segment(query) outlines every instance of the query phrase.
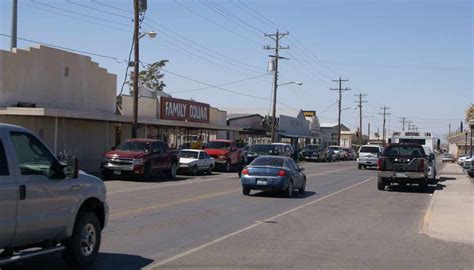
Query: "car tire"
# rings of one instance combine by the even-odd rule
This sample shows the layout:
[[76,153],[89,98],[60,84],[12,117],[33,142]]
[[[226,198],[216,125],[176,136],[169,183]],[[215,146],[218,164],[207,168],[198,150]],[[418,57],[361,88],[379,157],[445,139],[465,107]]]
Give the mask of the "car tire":
[[212,174],[213,169],[213,165],[209,165],[209,167],[207,171],[207,174],[210,175]]
[[419,183],[419,187],[421,191],[426,191],[428,187],[428,179],[427,179],[424,181]]
[[363,167],[361,164],[358,164],[358,168],[360,171]]
[[384,179],[380,177],[378,177],[377,184],[378,191],[379,190],[385,190],[385,186],[386,186]]
[[251,189],[249,188],[243,187],[242,190],[243,195],[248,196],[250,195]]
[[148,181],[150,181],[152,177],[152,172],[150,164],[146,164],[144,170],[143,176],[143,180]]
[[225,172],[230,172],[231,170],[231,164],[230,160],[227,160],[225,163],[224,168]]
[[177,170],[177,166],[176,163],[172,163],[171,168],[168,170],[167,175],[170,179],[175,179],[176,177]]
[[104,181],[109,180],[111,180],[112,179],[111,174],[110,172],[104,172],[106,171],[102,172],[102,178]]
[[63,255],[66,262],[74,267],[85,267],[93,263],[98,254],[101,242],[101,231],[102,229],[99,221],[96,215],[91,212],[79,212],[76,220],[71,238],[65,243],[66,249]]
[[288,188],[287,189],[286,194],[288,198],[292,198],[293,196],[293,182],[291,179],[288,184]]
[[303,184],[301,188],[298,190],[300,195],[303,195],[305,193],[306,183],[306,178],[303,179]]
[[198,169],[197,165],[194,165],[191,170],[191,175],[196,176],[198,173]]
[[468,172],[468,175],[472,178],[474,178],[474,172]]

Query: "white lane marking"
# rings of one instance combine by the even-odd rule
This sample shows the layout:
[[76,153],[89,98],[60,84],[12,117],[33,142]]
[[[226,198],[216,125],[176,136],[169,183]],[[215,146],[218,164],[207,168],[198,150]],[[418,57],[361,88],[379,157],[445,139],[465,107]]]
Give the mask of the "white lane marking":
[[204,244],[166,259],[150,265],[142,269],[148,270],[152,270],[176,260],[196,252],[208,247],[212,245],[223,241],[231,237],[254,228],[260,225],[286,215],[294,212],[303,208],[311,205],[336,195],[347,190],[372,180],[376,177],[370,177],[360,182],[355,184],[327,195],[294,208],[276,215],[267,219],[263,221],[259,221],[249,226],[234,232],[228,234]]

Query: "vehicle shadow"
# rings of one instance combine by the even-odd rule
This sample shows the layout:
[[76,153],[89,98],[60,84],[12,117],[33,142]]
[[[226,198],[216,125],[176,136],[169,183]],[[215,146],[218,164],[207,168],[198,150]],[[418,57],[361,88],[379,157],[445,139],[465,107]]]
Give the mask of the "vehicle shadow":
[[276,192],[264,191],[260,191],[256,193],[249,195],[252,197],[258,197],[275,198],[294,199],[303,199],[316,195],[317,193],[313,191],[305,191],[305,193],[301,194],[300,194],[296,191],[294,191],[293,196],[292,198],[288,198],[285,193],[286,192]]
[[446,186],[438,183],[437,185],[430,185],[425,189],[423,189],[416,185],[392,185],[386,189],[390,192],[394,192],[415,193],[419,193],[430,194],[434,193],[435,190],[443,190]]
[[[132,255],[112,253],[100,253],[95,262],[90,266],[85,269],[98,270],[112,269],[117,270],[138,270],[152,263],[153,260],[136,255]],[[2,267],[1,270],[50,270],[54,269],[61,270],[67,270],[78,269],[72,267],[65,263],[60,254],[56,254],[54,255],[39,257],[19,263]]]

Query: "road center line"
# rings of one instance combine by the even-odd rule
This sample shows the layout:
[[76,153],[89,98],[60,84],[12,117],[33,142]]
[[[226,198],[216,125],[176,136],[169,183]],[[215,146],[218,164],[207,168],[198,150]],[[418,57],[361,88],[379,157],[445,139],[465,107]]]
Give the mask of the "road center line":
[[263,221],[259,221],[249,226],[226,235],[199,246],[166,259],[150,265],[144,268],[149,270],[154,269],[186,256],[201,250],[215,244],[223,241],[231,237],[254,228],[265,223],[294,212],[301,209],[331,197],[374,179],[376,177],[370,177],[360,182],[330,194],[314,200],[274,216],[267,219]]

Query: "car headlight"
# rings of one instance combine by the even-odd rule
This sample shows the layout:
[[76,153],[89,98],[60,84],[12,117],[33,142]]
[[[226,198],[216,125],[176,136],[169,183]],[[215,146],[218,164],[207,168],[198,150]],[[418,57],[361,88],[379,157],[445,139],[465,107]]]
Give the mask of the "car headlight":
[[144,165],[144,159],[142,158],[137,158],[139,159],[134,159],[133,162],[134,165],[139,166]]

